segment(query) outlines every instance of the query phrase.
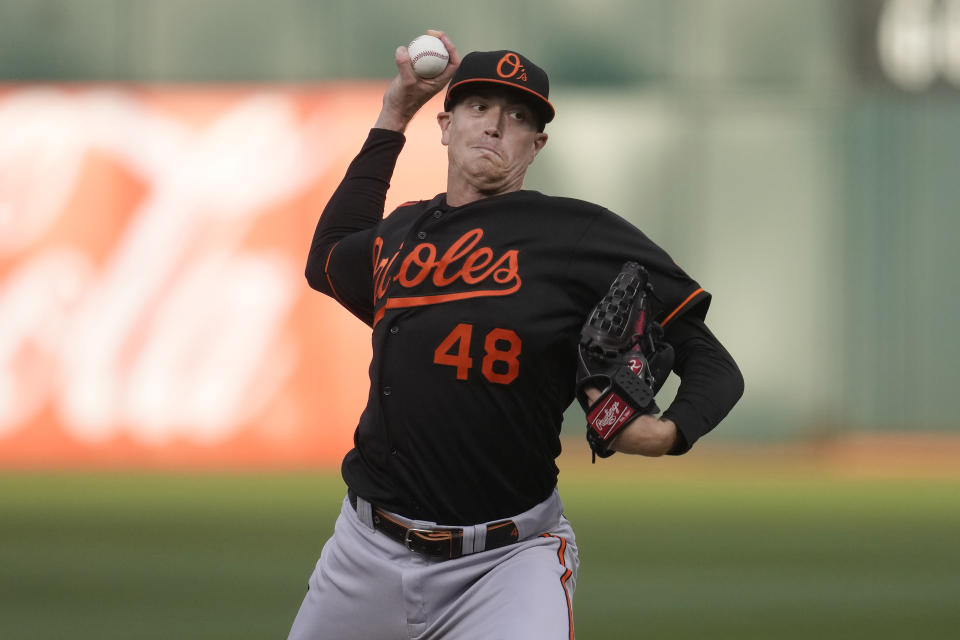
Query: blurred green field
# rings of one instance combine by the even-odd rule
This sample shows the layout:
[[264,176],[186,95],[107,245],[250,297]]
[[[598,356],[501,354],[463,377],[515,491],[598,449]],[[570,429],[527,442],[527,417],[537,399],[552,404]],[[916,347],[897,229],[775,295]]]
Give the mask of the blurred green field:
[[[623,464],[564,467],[561,485],[568,515],[577,530],[582,563],[575,600],[577,638],[800,638],[956,638],[960,621],[960,479],[866,479],[819,473],[761,471],[680,473],[656,462],[633,474]],[[304,592],[306,581],[339,507],[343,486],[337,475],[313,473],[193,474],[100,473],[0,473],[0,639],[245,639],[284,638]]]

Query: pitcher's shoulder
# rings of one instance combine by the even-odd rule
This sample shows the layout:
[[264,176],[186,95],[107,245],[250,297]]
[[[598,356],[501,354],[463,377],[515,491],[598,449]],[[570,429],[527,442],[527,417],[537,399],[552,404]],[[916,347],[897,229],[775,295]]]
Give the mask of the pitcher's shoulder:
[[530,202],[559,212],[592,216],[602,214],[611,214],[609,210],[598,204],[584,200],[565,196],[548,195],[537,191],[524,191],[523,193]]

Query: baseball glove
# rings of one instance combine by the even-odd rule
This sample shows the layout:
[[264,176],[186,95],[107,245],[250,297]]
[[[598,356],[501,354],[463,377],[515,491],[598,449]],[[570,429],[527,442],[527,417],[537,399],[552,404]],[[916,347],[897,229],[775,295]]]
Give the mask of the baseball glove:
[[[653,289],[645,269],[635,262],[627,262],[616,277],[607,293],[591,312],[581,330],[576,395],[586,414],[587,423],[586,434],[595,462],[597,455],[605,459],[613,454],[608,445],[618,432],[632,419],[640,415],[659,413],[654,397],[670,373],[674,358],[673,348],[663,340],[663,330],[653,319],[651,310]],[[594,403],[589,401],[586,390],[592,387],[602,393]]]

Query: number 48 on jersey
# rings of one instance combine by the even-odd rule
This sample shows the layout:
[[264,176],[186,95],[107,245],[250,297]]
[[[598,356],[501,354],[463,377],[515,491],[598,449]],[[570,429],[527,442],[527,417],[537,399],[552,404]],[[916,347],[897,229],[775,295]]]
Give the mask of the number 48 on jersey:
[[[522,343],[520,337],[512,330],[500,328],[492,328],[483,338],[483,356],[479,372],[490,382],[505,385],[514,381],[519,374],[519,358]],[[474,365],[471,355],[474,325],[466,323],[460,323],[442,340],[435,350],[433,360],[435,364],[453,367],[456,371],[456,380],[467,380]]]

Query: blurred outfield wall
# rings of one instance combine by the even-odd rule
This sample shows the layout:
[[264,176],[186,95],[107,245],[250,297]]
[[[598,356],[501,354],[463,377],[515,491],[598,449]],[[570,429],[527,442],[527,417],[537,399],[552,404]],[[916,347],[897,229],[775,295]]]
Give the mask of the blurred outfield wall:
[[[364,380],[365,362],[356,367],[350,384],[331,371],[363,348],[363,327],[308,291],[299,274],[318,210],[374,119],[396,47],[430,27],[446,28],[462,51],[516,47],[550,70],[558,118],[550,127],[551,141],[530,172],[527,187],[600,202],[635,222],[715,295],[710,323],[744,368],[748,393],[714,437],[744,440],[792,439],[850,430],[957,430],[951,398],[960,351],[953,243],[958,234],[960,143],[960,0],[682,0],[447,3],[319,2],[308,0],[0,0],[0,175],[0,464],[50,456],[49,442],[75,430],[71,411],[83,411],[82,430],[115,438],[109,454],[92,441],[65,445],[92,460],[206,460],[214,449],[223,460],[248,460],[265,449],[288,459],[336,459],[348,443],[360,402],[353,397],[331,408],[328,392]],[[191,337],[234,328],[229,311],[274,309],[260,319],[280,341],[247,338],[246,377],[173,355],[154,328],[183,315],[168,311],[190,300],[207,301]],[[419,117],[389,198],[395,203],[442,191],[442,154],[430,118],[436,109]],[[177,297],[176,288],[138,291],[142,302],[79,296],[81,313],[56,296],[110,290],[123,238],[138,237],[138,268],[193,288]],[[145,227],[159,209],[173,239],[190,226],[189,262],[170,261]],[[87,359],[112,348],[120,362],[105,380],[63,356],[68,338]],[[262,289],[265,305],[238,284],[234,298],[224,286],[238,253]],[[132,373],[143,354],[186,376],[176,382]],[[184,205],[178,173],[208,186],[199,201]],[[109,308],[136,316],[111,344]],[[75,273],[59,290],[31,287],[58,269]],[[324,342],[326,322],[355,338]],[[189,443],[186,449],[143,448],[142,442]],[[579,410],[570,410],[571,426],[579,434]],[[314,434],[305,448],[292,434]],[[419,170],[420,158],[429,158],[428,179]]]

